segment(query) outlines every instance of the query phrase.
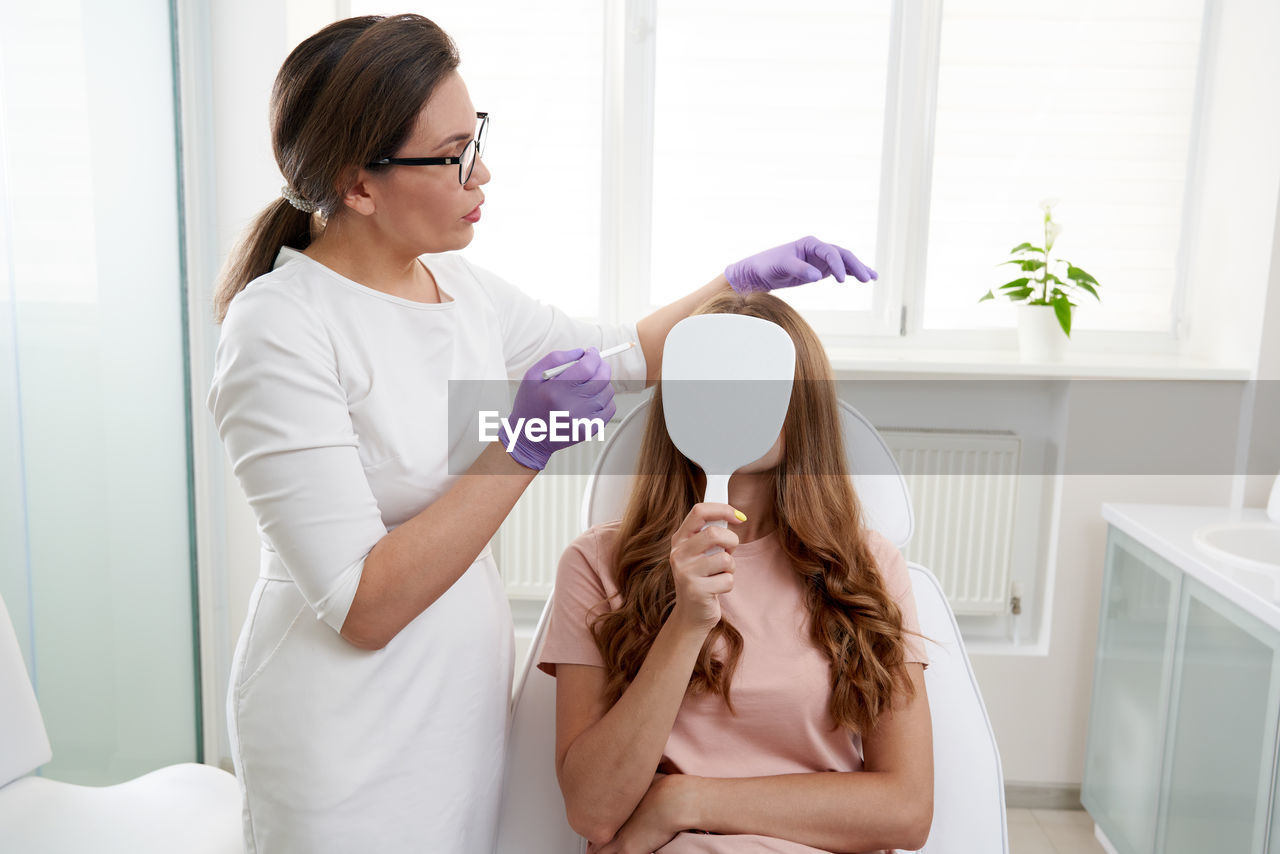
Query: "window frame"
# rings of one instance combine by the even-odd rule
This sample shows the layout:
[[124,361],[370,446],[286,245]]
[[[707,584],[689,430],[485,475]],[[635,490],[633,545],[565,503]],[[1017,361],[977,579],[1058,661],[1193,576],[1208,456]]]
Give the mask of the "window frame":
[[[923,328],[937,98],[944,0],[892,0],[876,258],[883,275],[869,311],[806,312],[806,317],[829,348],[992,351],[1016,349],[1016,329],[998,327],[952,330]],[[628,0],[608,6],[605,14],[604,129],[601,236],[600,316],[616,322],[643,316],[659,306],[649,301],[652,236],[653,150],[657,0]],[[1202,126],[1206,112],[1207,69],[1212,67],[1217,38],[1218,2],[1205,0],[1168,328],[1163,332],[1114,330],[1080,331],[1073,335],[1073,350],[1090,353],[1122,352],[1173,356],[1186,339],[1190,260],[1194,252],[1192,234],[1204,153]]]

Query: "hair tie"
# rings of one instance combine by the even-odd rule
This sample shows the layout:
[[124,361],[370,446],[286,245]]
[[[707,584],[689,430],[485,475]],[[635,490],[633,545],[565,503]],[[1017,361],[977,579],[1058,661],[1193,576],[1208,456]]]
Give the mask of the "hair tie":
[[282,196],[296,209],[305,213],[312,213],[319,209],[317,205],[306,200],[303,196],[286,184],[281,189]]

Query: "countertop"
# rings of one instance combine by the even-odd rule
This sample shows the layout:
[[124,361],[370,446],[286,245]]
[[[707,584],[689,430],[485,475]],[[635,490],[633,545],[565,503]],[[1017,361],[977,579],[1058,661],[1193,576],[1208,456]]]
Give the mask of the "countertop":
[[1194,532],[1205,525],[1233,522],[1268,522],[1266,512],[1260,508],[1231,509],[1223,507],[1187,506],[1180,505],[1103,503],[1102,510],[1104,520],[1122,530],[1199,581],[1274,628],[1280,629],[1280,604],[1249,587],[1242,571],[1201,551],[1193,542]]

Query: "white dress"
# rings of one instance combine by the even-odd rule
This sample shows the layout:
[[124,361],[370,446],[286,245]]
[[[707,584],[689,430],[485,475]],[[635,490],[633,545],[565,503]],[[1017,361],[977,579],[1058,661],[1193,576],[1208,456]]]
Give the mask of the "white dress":
[[[446,302],[425,304],[390,296],[346,279],[295,250],[284,248],[271,272],[255,280],[233,300],[222,329],[208,404],[258,523],[262,543],[260,572],[234,658],[227,704],[235,768],[243,790],[246,848],[252,854],[348,852],[450,852],[488,854],[492,847],[500,794],[513,660],[512,616],[488,546],[457,582],[380,651],[362,651],[339,637],[368,553],[379,539],[440,496],[480,450],[447,415],[451,379],[501,382],[452,384],[454,407],[478,386],[502,388],[550,350],[638,341],[634,325],[604,326],[575,321],[453,254],[425,257]],[[621,388],[641,387],[646,365],[637,346],[610,363]]]

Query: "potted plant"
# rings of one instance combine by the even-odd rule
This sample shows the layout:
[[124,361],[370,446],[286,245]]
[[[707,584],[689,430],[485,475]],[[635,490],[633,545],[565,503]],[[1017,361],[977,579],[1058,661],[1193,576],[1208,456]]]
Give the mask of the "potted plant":
[[[1062,357],[1072,326],[1073,310],[1077,303],[1073,300],[1082,290],[1100,301],[1096,288],[1100,285],[1093,276],[1064,259],[1051,257],[1051,250],[1063,227],[1052,220],[1052,209],[1057,200],[1041,201],[1044,229],[1043,248],[1026,241],[1011,250],[1012,259],[1001,263],[1017,265],[1025,275],[998,287],[1003,295],[1018,304],[1019,347],[1024,360],[1056,360]],[[994,299],[996,295],[990,289],[978,302]]]

